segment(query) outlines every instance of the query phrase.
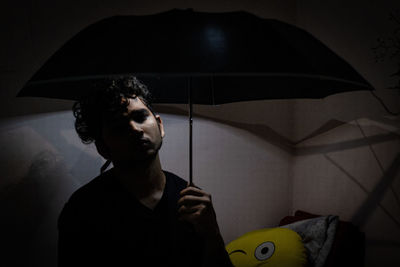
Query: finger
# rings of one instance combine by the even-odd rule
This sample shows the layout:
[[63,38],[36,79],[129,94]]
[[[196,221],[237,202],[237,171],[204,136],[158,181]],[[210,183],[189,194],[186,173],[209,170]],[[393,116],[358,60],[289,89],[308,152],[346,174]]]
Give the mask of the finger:
[[196,187],[190,186],[186,188],[181,191],[180,193],[183,197],[183,195],[189,195],[187,194],[201,196],[205,195],[209,195],[206,192]]
[[206,196],[200,196],[186,195],[182,197],[177,201],[178,206],[183,205],[192,206],[201,203],[207,204],[207,205],[211,202],[209,198]]
[[201,208],[198,208],[198,209],[192,212],[183,212],[179,213],[178,219],[181,220],[187,221],[194,224],[199,223],[199,217],[201,217]]
[[181,215],[191,213],[201,212],[200,211],[205,209],[205,205],[201,204],[198,205],[193,206],[189,206],[183,205],[178,209],[178,214]]
[[187,187],[193,187],[201,189],[199,188],[201,187],[196,186],[193,182],[191,184],[188,180],[187,182]]
[[181,191],[180,194],[183,195],[189,194],[194,195],[201,196],[207,193],[203,191],[202,190],[195,187],[190,186],[186,188]]
[[188,206],[182,205],[178,210],[178,216],[189,213],[193,213],[197,211],[197,208],[193,206]]

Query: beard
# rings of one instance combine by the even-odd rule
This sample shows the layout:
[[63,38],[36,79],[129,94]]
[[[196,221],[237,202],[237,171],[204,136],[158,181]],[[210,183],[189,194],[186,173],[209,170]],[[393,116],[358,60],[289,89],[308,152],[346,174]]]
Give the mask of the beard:
[[143,156],[142,154],[142,157],[136,157],[138,162],[142,161],[144,162],[149,161],[153,161],[157,156],[162,146],[162,139],[156,144],[155,144],[154,148],[152,148],[145,152]]
[[124,168],[129,168],[135,166],[140,167],[144,167],[150,164],[157,158],[159,150],[162,148],[163,139],[161,135],[161,131],[159,131],[159,135],[153,136],[153,139],[148,139],[143,142],[137,139],[133,138],[128,138],[124,140],[120,140],[117,146],[115,146],[112,152],[112,156],[111,160],[114,166],[118,165]]
[[152,162],[157,158],[159,150],[161,149],[163,141],[161,137],[154,143],[142,145],[133,145],[130,151],[123,153],[126,154],[113,162],[114,166],[116,162],[117,165],[128,167],[131,166],[139,166],[143,167],[150,164]]

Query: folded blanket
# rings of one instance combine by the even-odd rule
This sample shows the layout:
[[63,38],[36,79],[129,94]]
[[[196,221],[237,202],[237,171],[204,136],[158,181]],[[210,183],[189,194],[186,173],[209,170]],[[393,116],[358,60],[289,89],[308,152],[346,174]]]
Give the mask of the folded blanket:
[[339,220],[338,216],[329,215],[300,221],[279,227],[288,228],[298,233],[302,238],[303,243],[308,253],[308,260],[309,266],[316,267],[322,267],[324,265],[333,243],[337,227]]

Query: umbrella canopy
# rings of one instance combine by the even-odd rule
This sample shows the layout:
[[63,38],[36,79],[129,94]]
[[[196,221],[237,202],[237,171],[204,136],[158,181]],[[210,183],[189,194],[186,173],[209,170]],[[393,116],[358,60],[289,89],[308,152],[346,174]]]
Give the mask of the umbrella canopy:
[[189,179],[192,184],[192,104],[220,104],[241,101],[269,99],[310,98],[321,98],[336,93],[357,90],[373,90],[372,86],[354,70],[351,66],[323,44],[307,32],[294,26],[276,20],[260,18],[247,12],[209,13],[175,9],[154,15],[138,16],[116,16],[104,19],[85,28],[70,40],[51,57],[26,84],[17,96],[31,96],[78,100],[91,88],[94,82],[115,75],[135,75],[147,85],[155,103],[189,103],[189,151]]
[[357,90],[371,90],[372,86],[364,79],[347,63],[314,37],[305,31],[296,27],[276,20],[260,18],[247,12],[209,13],[175,9],[154,15],[138,16],[116,16],[104,19],[85,28],[70,40],[49,59],[20,91],[18,96],[34,96],[77,100],[91,86],[92,82],[112,75],[133,74],[147,84],[154,98],[154,103],[188,103],[188,76],[193,93],[192,102],[198,104],[220,104],[241,101],[268,99],[311,98],[321,98],[336,93]]

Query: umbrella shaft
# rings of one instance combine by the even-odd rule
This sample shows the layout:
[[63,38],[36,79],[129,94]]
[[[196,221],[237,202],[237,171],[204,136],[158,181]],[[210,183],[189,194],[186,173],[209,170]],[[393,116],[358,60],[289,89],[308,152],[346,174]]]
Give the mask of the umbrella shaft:
[[189,105],[189,179],[190,185],[193,185],[193,167],[192,165],[193,159],[192,136],[192,127],[193,123],[192,114],[193,107],[192,102],[192,94],[191,81],[191,77],[188,77],[188,85],[189,101],[188,99]]

